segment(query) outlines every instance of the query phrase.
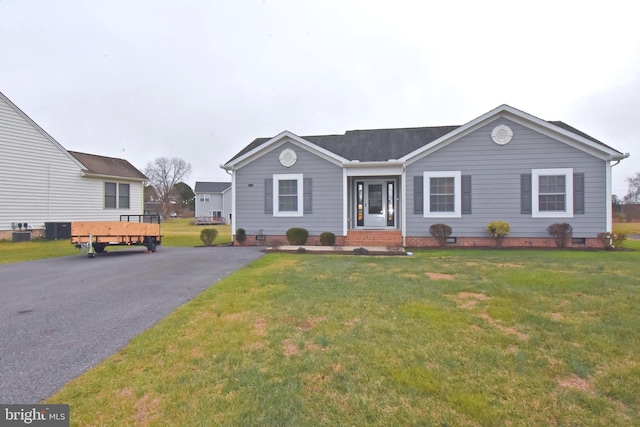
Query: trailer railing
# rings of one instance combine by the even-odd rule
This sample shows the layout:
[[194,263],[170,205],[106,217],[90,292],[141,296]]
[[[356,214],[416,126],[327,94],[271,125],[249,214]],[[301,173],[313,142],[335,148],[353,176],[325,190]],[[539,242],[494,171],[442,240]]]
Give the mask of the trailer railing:
[[120,222],[128,222],[147,223],[156,224],[154,223],[160,224],[160,215],[154,214],[145,214],[141,215],[120,215]]

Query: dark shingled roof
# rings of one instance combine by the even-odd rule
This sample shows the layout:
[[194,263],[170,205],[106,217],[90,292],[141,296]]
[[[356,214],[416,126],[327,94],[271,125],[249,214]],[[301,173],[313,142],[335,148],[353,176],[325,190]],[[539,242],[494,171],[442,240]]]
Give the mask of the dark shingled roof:
[[139,180],[149,180],[146,176],[126,160],[117,158],[107,157],[72,151],[67,151],[86,167],[87,172],[92,174],[134,179]]
[[[398,159],[409,153],[458,128],[460,126],[441,126],[433,127],[365,130],[358,130],[348,131],[343,135],[302,136],[302,138],[316,145],[349,160],[370,161],[386,161],[392,159]],[[257,138],[229,161],[231,161],[260,146],[272,138]]]
[[[384,161],[400,158],[459,128],[461,126],[439,126],[433,127],[363,130],[347,131],[344,135],[304,136],[302,138],[318,146],[349,160],[358,160],[363,162],[374,161]],[[561,121],[547,121],[549,123],[608,148],[609,146]],[[272,138],[257,138],[236,155],[229,162],[253,150]]]
[[221,193],[232,185],[230,182],[196,182],[195,184],[194,193]]

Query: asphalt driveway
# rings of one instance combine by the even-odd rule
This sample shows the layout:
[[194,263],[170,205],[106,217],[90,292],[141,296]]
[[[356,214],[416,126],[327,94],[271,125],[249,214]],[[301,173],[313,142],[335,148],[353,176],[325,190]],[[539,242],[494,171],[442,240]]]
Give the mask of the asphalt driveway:
[[148,254],[138,248],[102,254],[93,259],[81,255],[5,265],[0,266],[0,404],[34,404],[51,395],[70,380],[126,345],[131,338],[153,325],[174,310],[225,276],[248,264],[262,255],[259,247],[161,248],[155,254]]

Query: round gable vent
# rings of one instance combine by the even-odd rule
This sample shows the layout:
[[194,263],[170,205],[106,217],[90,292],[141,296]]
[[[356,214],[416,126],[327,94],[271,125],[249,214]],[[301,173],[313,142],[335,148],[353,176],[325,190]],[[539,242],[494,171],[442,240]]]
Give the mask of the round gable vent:
[[497,125],[493,130],[491,134],[492,140],[497,144],[502,145],[507,144],[511,140],[513,136],[513,132],[509,126],[503,125]]
[[290,167],[294,165],[295,164],[297,160],[297,156],[295,152],[291,149],[287,148],[280,153],[279,159],[282,165],[286,167]]

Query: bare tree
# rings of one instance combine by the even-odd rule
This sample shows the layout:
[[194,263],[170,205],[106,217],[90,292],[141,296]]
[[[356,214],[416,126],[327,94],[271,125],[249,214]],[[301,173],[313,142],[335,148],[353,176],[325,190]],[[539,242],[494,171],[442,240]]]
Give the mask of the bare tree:
[[149,185],[153,187],[158,198],[162,205],[163,216],[166,216],[172,205],[172,198],[174,187],[191,173],[191,164],[180,158],[173,158],[159,157],[147,165],[144,172],[149,179]]
[[640,203],[640,173],[636,173],[636,175],[632,177],[627,177],[626,180],[629,186],[628,191],[624,198],[625,204],[636,204]]

